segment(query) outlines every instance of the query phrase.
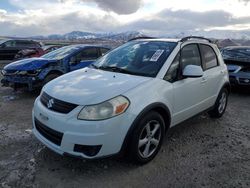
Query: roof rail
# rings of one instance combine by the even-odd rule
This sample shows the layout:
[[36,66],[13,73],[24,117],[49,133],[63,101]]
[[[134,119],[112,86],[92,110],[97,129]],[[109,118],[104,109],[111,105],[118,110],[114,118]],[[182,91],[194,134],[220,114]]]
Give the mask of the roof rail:
[[189,40],[192,39],[199,39],[209,41],[207,42],[212,43],[212,40],[211,40],[207,38],[196,36],[189,36],[182,38],[180,41],[180,42],[184,42]]
[[155,37],[143,36],[141,37],[136,37],[128,40],[128,42],[131,41],[139,39],[155,39]]

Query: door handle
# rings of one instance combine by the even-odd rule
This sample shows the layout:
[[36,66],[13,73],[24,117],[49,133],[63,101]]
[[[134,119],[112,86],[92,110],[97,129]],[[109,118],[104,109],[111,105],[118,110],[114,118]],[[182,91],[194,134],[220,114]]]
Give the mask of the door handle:
[[206,77],[202,77],[202,79],[201,83],[206,83],[207,82],[207,78]]

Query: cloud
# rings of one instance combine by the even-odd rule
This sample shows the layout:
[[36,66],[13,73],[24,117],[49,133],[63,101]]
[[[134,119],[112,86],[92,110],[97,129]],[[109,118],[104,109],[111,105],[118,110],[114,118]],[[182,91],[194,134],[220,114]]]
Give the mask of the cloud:
[[235,17],[230,13],[220,10],[202,12],[198,12],[189,10],[177,10],[175,11],[171,9],[166,9],[152,16],[139,20],[133,22],[125,25],[125,29],[142,30],[148,33],[152,33],[156,35],[165,35],[183,32],[188,32],[190,33],[205,30],[210,30],[214,28],[221,28],[229,26],[233,27],[242,24],[242,25],[250,23],[250,17]]
[[[129,16],[134,16],[134,14],[130,15],[121,15],[110,13],[108,12],[111,11],[108,7],[112,5],[110,0],[105,1],[97,0],[95,2],[99,1],[99,6],[105,6],[100,3],[104,3],[107,8],[102,8],[110,11],[107,12],[99,9],[94,6],[87,6],[86,3],[81,4],[79,0],[64,0],[64,3],[57,3],[63,0],[54,0],[52,4],[56,6],[50,6],[49,0],[45,0],[46,8],[34,8],[33,1],[30,0],[29,9],[23,9],[14,13],[0,9],[0,35],[29,36],[39,35],[60,34],[78,30],[92,32],[119,32],[131,30],[143,31],[146,34],[156,36],[173,36],[180,33],[191,34],[197,34],[206,32],[204,31],[225,30],[250,30],[250,16],[240,17],[235,17],[232,13],[221,10],[215,10],[200,12],[186,9],[184,10],[164,9],[159,12],[147,14],[131,21],[125,22],[121,19],[125,19]],[[24,3],[24,0],[11,0],[13,2]],[[121,7],[120,1],[119,1],[117,6],[111,6],[117,10],[120,5]],[[84,2],[93,2],[94,0],[84,0]],[[209,32],[213,34],[217,32]]]
[[[142,0],[80,0],[83,2],[91,2],[95,3],[102,9],[106,11],[112,11],[118,14],[131,14],[137,11],[140,7],[142,3]],[[77,0],[62,0],[60,1],[64,3],[66,2],[70,2],[77,3]]]
[[240,2],[244,2],[246,5],[249,1],[250,3],[250,0],[239,0]]

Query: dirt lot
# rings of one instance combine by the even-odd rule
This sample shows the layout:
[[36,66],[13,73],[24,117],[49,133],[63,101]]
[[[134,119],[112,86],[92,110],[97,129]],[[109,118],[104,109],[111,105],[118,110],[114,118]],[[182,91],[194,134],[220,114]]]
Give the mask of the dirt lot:
[[0,187],[115,187],[216,187],[250,187],[250,92],[232,92],[228,108],[223,118],[216,120],[210,119],[206,114],[193,118],[182,124],[171,129],[166,138],[162,148],[157,157],[149,164],[142,166],[137,166],[119,159],[106,159],[95,161],[86,161],[78,159],[59,156],[46,148],[35,139],[31,132],[31,112],[34,100],[38,94],[30,94],[26,92],[14,92],[10,89],[0,87]]

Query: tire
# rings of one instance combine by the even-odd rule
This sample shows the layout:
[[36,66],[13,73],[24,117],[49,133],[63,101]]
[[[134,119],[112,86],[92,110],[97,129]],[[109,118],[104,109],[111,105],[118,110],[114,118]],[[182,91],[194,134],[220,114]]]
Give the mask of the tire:
[[44,80],[43,82],[43,86],[52,80],[60,76],[59,74],[52,73],[48,75],[47,75]]
[[139,121],[134,131],[133,130],[131,141],[128,147],[129,157],[130,161],[131,161],[138,164],[143,164],[147,163],[153,159],[157,154],[161,147],[165,132],[165,126],[164,121],[161,115],[154,111],[152,111],[147,114],[141,119]]
[[228,101],[228,97],[229,93],[227,89],[225,88],[223,88],[220,92],[214,106],[213,110],[209,111],[209,113],[210,117],[214,118],[218,118],[222,117],[225,112],[227,105]]

